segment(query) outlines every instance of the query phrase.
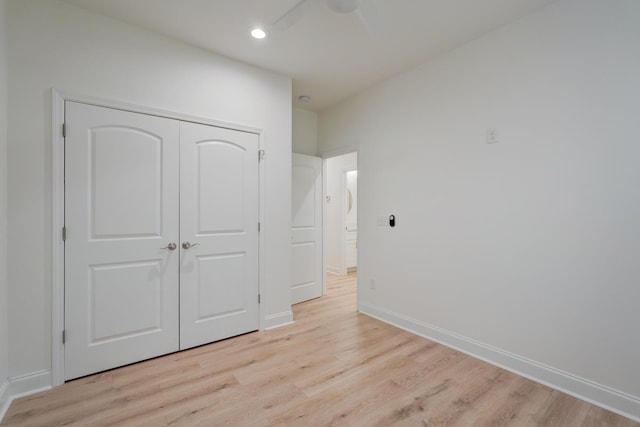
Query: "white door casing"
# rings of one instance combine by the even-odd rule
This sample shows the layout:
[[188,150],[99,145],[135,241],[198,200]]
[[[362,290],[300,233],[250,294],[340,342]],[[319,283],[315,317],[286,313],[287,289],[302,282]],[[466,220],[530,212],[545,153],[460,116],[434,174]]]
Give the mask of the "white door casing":
[[70,102],[66,102],[67,132],[65,162],[65,222],[67,226],[65,249],[65,378],[70,379],[178,350],[178,287],[178,251],[166,248],[170,243],[178,244],[178,189],[179,121]]
[[259,138],[256,134],[192,123],[180,122],[181,151],[180,236],[181,242],[180,309],[180,348],[184,349],[259,329],[259,286],[258,253],[259,189],[258,162]]
[[323,238],[322,223],[322,158],[293,153],[292,158],[292,222],[291,237],[292,259],[292,304],[294,304],[321,296],[323,291],[323,277],[322,242]]

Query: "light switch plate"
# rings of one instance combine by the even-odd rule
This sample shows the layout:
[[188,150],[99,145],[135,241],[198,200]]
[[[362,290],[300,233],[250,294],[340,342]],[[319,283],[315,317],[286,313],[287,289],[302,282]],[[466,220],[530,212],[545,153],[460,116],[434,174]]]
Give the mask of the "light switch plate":
[[497,143],[498,141],[498,132],[496,128],[490,128],[488,129],[487,130],[487,144]]

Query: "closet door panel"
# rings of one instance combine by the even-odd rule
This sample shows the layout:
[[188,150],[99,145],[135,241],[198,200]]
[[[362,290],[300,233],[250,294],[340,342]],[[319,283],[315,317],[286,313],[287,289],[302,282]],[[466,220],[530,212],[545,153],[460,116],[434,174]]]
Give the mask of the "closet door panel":
[[180,232],[181,241],[180,308],[180,348],[184,349],[259,329],[258,290],[258,212],[259,190],[258,159],[259,136],[251,133],[197,124],[182,122],[180,126],[181,162]]
[[169,243],[178,243],[179,164],[179,123],[173,120],[67,101],[65,110],[67,134],[65,141],[65,222],[67,233],[65,245],[65,377],[71,379],[178,350],[178,251],[168,249]]

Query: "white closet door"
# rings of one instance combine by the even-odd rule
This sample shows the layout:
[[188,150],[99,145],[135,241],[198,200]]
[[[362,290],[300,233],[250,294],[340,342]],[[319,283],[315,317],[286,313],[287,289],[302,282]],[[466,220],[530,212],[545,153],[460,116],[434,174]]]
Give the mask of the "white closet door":
[[180,294],[180,348],[184,349],[259,329],[258,291],[258,268],[259,171],[258,164],[259,135],[204,125],[182,122],[180,126],[181,163],[180,230],[181,239]]
[[291,234],[292,264],[292,304],[294,304],[321,296],[323,284],[322,245],[322,158],[298,154],[292,154],[292,225]]
[[178,251],[167,248],[172,243],[178,243],[179,185],[179,123],[174,120],[75,103],[66,102],[65,177],[65,222],[67,227],[65,251],[65,378],[70,379],[178,350]]

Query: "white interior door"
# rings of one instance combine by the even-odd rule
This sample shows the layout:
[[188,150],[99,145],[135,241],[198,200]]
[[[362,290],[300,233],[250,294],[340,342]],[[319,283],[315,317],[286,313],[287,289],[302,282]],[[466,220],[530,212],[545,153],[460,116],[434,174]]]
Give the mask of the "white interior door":
[[298,154],[293,154],[292,159],[292,228],[291,232],[292,244],[292,304],[293,304],[322,296],[323,280],[322,247],[322,158]]
[[180,348],[184,349],[259,329],[259,271],[258,267],[259,173],[258,160],[259,136],[255,134],[191,123],[181,122],[180,127],[181,149],[181,186],[180,209],[181,224],[180,333]]
[[345,210],[345,266],[348,271],[357,267],[357,170],[345,171],[345,198],[344,202]]
[[66,102],[65,175],[65,222],[66,226],[65,261],[65,378],[70,379],[178,350],[178,250],[170,250],[178,241],[179,154],[179,121],[76,103]]

